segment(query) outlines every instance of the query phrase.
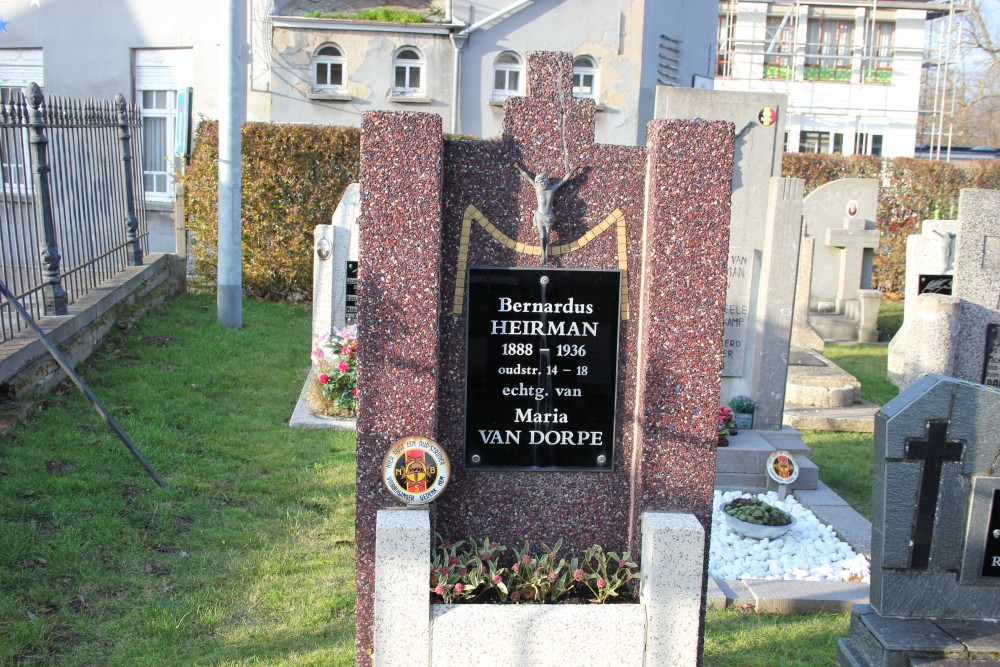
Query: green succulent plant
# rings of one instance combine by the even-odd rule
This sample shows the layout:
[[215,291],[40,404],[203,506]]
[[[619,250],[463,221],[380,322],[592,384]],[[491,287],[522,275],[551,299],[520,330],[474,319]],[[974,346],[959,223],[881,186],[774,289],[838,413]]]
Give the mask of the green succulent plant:
[[722,508],[726,513],[741,521],[748,523],[767,526],[785,526],[791,524],[791,518],[789,514],[756,498],[736,498]]

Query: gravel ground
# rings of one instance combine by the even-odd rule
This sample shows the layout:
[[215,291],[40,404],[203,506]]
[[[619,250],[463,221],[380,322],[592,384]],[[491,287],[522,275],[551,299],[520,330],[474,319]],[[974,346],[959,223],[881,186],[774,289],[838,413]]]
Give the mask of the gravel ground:
[[[753,495],[748,493],[714,491],[713,520],[709,560],[709,575],[729,580],[744,579],[828,581],[869,581],[869,563],[866,557],[855,552],[850,545],[837,537],[832,528],[820,522],[813,513],[789,495],[784,501],[779,501],[776,493],[771,492]],[[759,540],[743,537],[731,530],[725,520],[721,506],[738,497],[756,497],[791,514],[797,520],[792,529],[780,538]]]

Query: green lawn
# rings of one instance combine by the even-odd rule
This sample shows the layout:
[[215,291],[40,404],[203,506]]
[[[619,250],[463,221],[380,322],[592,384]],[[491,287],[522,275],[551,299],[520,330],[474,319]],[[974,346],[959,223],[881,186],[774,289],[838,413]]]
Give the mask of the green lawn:
[[162,491],[146,475],[75,388],[45,400],[37,414],[0,438],[0,664],[88,665],[353,665],[354,437],[327,431],[293,431],[285,426],[304,378],[311,314],[309,307],[245,302],[243,331],[218,327],[212,297],[181,296],[142,320],[137,328],[112,340],[82,368],[84,378],[170,487]]
[[[309,345],[311,311],[308,306],[245,301],[243,331],[228,330],[216,324],[214,297],[186,295],[173,299],[126,334],[118,334],[80,368],[83,376],[170,487],[162,491],[146,475],[75,388],[63,390],[42,401],[37,412],[0,437],[0,664],[146,666],[353,665],[354,434],[290,429],[286,426],[304,377]],[[707,614],[705,665],[830,665],[835,660],[836,638],[847,635],[847,615],[772,616],[726,610]]]

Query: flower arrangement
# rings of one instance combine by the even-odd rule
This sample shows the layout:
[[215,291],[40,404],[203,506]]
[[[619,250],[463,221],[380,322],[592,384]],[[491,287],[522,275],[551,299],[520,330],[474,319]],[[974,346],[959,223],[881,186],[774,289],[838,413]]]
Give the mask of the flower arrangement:
[[719,406],[717,428],[719,436],[724,436],[737,433],[737,426],[733,412],[725,406]]
[[542,544],[542,554],[532,554],[528,541],[520,551],[514,551],[510,565],[501,566],[500,562],[507,548],[486,538],[481,542],[471,538],[466,548],[462,548],[465,542],[451,543],[438,538],[440,544],[430,566],[430,590],[433,600],[445,603],[470,602],[547,603],[585,599],[592,603],[601,604],[612,598],[634,596],[640,576],[629,552],[623,552],[621,556],[595,545],[586,550],[582,560],[574,557],[569,561],[559,556],[562,540],[551,547]]
[[733,412],[740,414],[754,414],[757,406],[756,402],[748,396],[744,395],[738,395],[731,400],[729,406]]
[[314,341],[312,355],[316,384],[309,393],[314,409],[322,414],[332,416],[352,416],[356,413],[358,397],[357,382],[357,329],[354,324],[343,329],[339,329]]

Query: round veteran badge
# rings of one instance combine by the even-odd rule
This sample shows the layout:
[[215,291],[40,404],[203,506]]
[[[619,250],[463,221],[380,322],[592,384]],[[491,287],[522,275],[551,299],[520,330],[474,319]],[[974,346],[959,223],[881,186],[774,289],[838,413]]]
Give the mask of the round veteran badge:
[[791,484],[797,479],[799,472],[799,467],[793,455],[786,451],[782,450],[776,450],[767,458],[766,471],[770,478],[779,484]]
[[409,505],[423,505],[429,503],[444,491],[450,478],[450,463],[446,453],[437,443],[428,438],[420,436],[407,436],[396,441],[385,455],[382,465],[382,479],[389,492]]

